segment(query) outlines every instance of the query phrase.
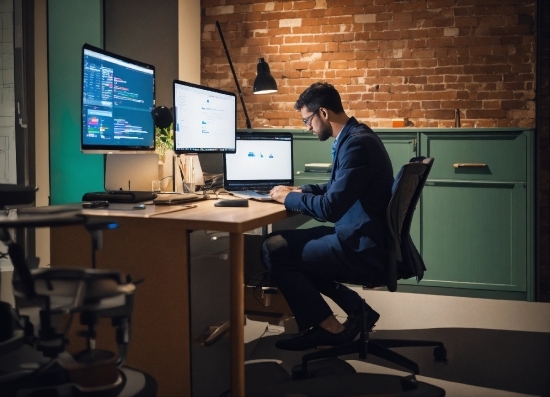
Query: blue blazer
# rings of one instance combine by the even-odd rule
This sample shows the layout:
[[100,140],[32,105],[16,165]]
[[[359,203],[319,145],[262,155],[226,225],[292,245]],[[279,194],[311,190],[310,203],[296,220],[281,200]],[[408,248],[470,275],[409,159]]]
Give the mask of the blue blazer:
[[307,185],[301,186],[303,193],[291,192],[287,195],[284,204],[287,209],[309,215],[320,221],[326,221],[335,223],[335,230],[340,242],[358,253],[378,245],[384,247],[386,242],[386,211],[391,195],[392,184],[394,180],[391,161],[381,140],[369,127],[352,117],[348,121],[339,135],[335,152],[332,170],[329,182],[325,184]]

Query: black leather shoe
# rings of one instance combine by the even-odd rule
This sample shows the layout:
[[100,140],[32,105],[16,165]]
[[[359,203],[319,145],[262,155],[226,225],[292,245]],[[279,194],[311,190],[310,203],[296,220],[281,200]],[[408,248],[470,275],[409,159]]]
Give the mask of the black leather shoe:
[[364,304],[366,311],[366,323],[368,332],[371,332],[375,324],[378,320],[380,316],[377,312],[372,309],[366,302],[362,301],[362,304],[358,310],[354,313],[348,316],[347,320],[343,324],[350,336],[352,341],[359,333],[361,325],[361,315],[362,307]]
[[280,340],[276,341],[275,346],[280,349],[284,350],[299,351],[305,350],[319,346],[337,346],[352,341],[354,337],[350,339],[350,334],[346,329],[338,334],[334,334],[326,330],[319,326],[314,326],[314,327],[302,333],[294,335],[294,336],[288,339]]

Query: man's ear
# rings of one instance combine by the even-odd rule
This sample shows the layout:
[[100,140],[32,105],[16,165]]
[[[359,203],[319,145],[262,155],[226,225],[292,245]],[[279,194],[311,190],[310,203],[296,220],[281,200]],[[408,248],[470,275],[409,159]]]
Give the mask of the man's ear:
[[327,109],[323,108],[319,108],[319,110],[323,115],[323,117],[327,118],[328,114],[328,113]]

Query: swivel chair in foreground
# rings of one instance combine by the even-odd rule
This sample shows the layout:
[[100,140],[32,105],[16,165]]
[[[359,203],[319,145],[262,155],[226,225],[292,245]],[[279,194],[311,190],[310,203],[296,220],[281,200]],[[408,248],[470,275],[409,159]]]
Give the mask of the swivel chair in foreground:
[[[11,214],[0,214],[0,240],[8,247],[8,254],[14,267],[13,290],[18,302],[24,303],[27,308],[37,308],[39,315],[39,331],[34,333],[35,323],[5,302],[0,302],[0,395],[5,396],[113,396],[155,396],[157,388],[155,380],[147,374],[123,367],[130,338],[130,327],[135,285],[118,271],[74,268],[45,268],[29,269],[22,247],[11,238],[9,227],[52,227],[68,225],[83,224],[92,236],[93,246],[98,248],[101,230],[116,227],[116,223],[98,218],[87,219],[77,208],[73,211],[54,214],[20,210]],[[34,201],[35,188],[0,185],[0,210],[7,205],[29,204]],[[109,318],[116,331],[117,354],[110,351],[97,349],[95,345],[96,330],[95,326],[99,318]],[[74,314],[80,314],[80,323],[88,328],[78,334],[86,338],[86,349],[75,355],[69,354],[65,349],[68,342],[67,336]]]
[[[389,235],[387,262],[387,281],[386,285],[373,284],[371,280],[335,280],[340,283],[362,285],[365,290],[384,286],[393,293],[397,290],[397,280],[417,277],[418,282],[422,279],[425,268],[424,263],[413,243],[409,234],[414,212],[433,163],[434,159],[430,158],[419,157],[413,159],[402,167],[395,180],[392,190],[392,196],[386,212]],[[413,375],[402,379],[402,389],[407,390],[417,388],[417,383],[414,374],[419,374],[419,366],[414,362],[389,348],[406,347],[435,346],[434,353],[435,359],[439,361],[445,361],[447,352],[442,342],[436,341],[381,339],[369,338],[369,331],[366,326],[366,308],[364,304],[360,319],[361,329],[359,338],[347,344],[307,354],[302,357],[302,364],[293,367],[293,379],[302,379],[310,376],[307,367],[308,362],[316,360],[355,353],[359,353],[359,358],[366,359],[369,353],[399,365],[411,371]]]

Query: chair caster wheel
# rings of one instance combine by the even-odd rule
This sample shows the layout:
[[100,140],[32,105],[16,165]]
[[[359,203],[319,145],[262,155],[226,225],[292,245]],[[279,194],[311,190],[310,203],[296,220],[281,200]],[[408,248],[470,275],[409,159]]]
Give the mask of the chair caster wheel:
[[446,361],[447,355],[447,349],[443,346],[439,346],[434,349],[434,356],[437,362],[438,361]]
[[302,368],[302,365],[297,365],[292,368],[292,376],[291,376],[293,380],[301,380],[310,378],[310,373],[306,370],[305,372]]
[[417,389],[418,385],[417,381],[414,375],[410,375],[401,379],[401,386],[403,390],[403,391],[407,391]]

